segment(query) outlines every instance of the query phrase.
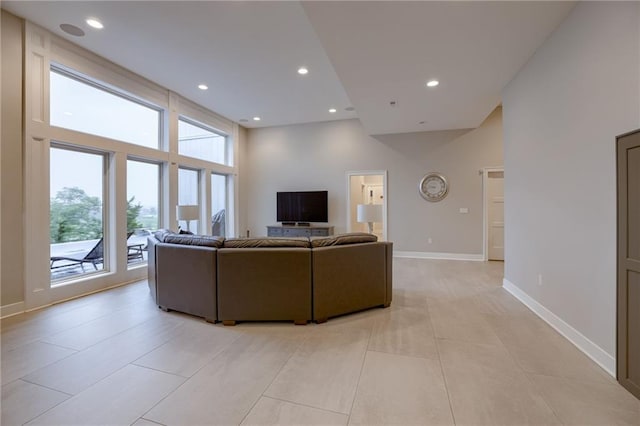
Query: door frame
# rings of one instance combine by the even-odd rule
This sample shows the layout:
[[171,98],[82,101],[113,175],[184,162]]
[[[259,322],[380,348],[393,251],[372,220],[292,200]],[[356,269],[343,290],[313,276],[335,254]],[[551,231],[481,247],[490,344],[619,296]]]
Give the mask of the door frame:
[[351,203],[350,182],[351,176],[359,176],[382,175],[383,181],[383,201],[382,205],[383,211],[383,219],[382,223],[383,225],[382,240],[386,241],[388,237],[387,229],[387,211],[388,205],[387,201],[388,197],[387,170],[362,170],[358,171],[348,171],[345,173],[346,177],[346,218],[345,216],[346,224],[346,228],[347,232],[352,232],[351,225]]
[[488,262],[488,230],[489,226],[488,219],[488,207],[489,203],[487,199],[488,195],[487,186],[487,181],[489,172],[504,172],[504,166],[495,166],[491,167],[485,167],[481,169],[482,179],[482,186],[483,208],[483,260]]

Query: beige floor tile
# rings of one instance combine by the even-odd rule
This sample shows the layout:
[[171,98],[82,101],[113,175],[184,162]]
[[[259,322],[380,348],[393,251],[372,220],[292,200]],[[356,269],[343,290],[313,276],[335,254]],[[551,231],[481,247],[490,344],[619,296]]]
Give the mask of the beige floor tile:
[[439,361],[369,351],[367,353],[349,423],[356,425],[386,425],[390,424],[403,425],[453,425],[453,419]]
[[374,351],[399,354],[422,357],[433,359],[439,359],[432,325],[426,308],[397,308],[393,306],[382,316],[376,318],[370,340],[368,349]]
[[617,384],[590,383],[555,377],[536,375],[529,375],[530,379],[565,425],[640,425],[640,402],[621,386]]
[[472,299],[464,298],[456,301],[438,302],[430,301],[429,306],[429,310],[434,328],[435,336],[439,338],[464,341],[474,343],[496,345],[500,345],[501,343],[497,335],[481,313],[476,309]]
[[604,370],[596,364],[562,336],[538,318],[511,318],[507,321],[500,317],[489,316],[488,320],[517,363],[525,372],[537,374],[570,378],[585,381],[593,381],[606,384],[612,384],[616,381]]
[[159,423],[153,422],[149,420],[143,419],[145,418],[140,418],[134,423],[130,426],[156,426],[160,425],[163,426]]
[[[150,297],[146,280],[0,321],[2,348],[2,381],[15,380],[3,386],[2,425],[23,422],[42,414],[47,423],[95,423],[98,414],[112,423],[144,425],[195,425],[252,423],[257,424],[343,424],[348,413],[353,423],[438,423],[439,393],[438,362],[440,358],[454,419],[460,425],[528,424],[616,424],[640,426],[640,403],[577,349],[502,289],[502,263],[464,262],[415,259],[394,259],[394,299],[389,309],[375,309],[331,319],[325,324],[301,326],[278,322],[242,323],[234,327],[221,327],[184,314],[160,312]],[[125,374],[133,368],[145,377],[178,377],[167,372],[191,376],[173,391],[162,392],[164,379],[139,380],[137,374]],[[30,383],[26,380],[73,394],[74,418],[60,420],[71,403],[68,395]],[[75,353],[44,342],[51,341],[86,349]],[[127,330],[131,322],[146,315],[151,319]],[[95,401],[101,401],[95,412],[88,409]],[[419,405],[420,394],[428,401]]]
[[552,328],[537,316],[533,316],[528,318],[512,317],[507,320],[503,315],[497,315],[485,314],[484,317],[491,326],[500,339],[503,344],[510,347],[534,348],[538,346],[544,346],[548,344],[553,343],[558,335]]
[[485,314],[504,316],[515,316],[529,318],[536,318],[535,314],[513,296],[501,287],[491,289],[473,297],[474,302],[478,311]]
[[60,346],[78,350],[82,350],[144,322],[155,316],[160,315],[160,312],[143,309],[136,307],[118,310],[94,320],[42,339],[42,341]]
[[131,425],[152,407],[183,383],[185,379],[181,377],[137,366],[129,365],[79,394],[69,399],[30,422],[29,425],[89,425],[93,424],[116,425]]
[[180,330],[178,323],[170,317],[165,317],[161,319],[149,321],[57,362],[42,368],[24,377],[27,381],[67,393],[75,395],[161,345],[177,335]]
[[346,425],[349,417],[345,414],[341,414],[270,398],[262,396],[241,424],[244,425],[289,425],[293,426],[300,425],[334,426]]
[[24,376],[45,366],[76,353],[76,351],[45,343],[39,342],[33,342],[33,343],[21,346],[2,355],[1,370],[2,383],[3,385]]
[[190,377],[239,337],[242,335],[231,327],[215,326],[204,321],[185,319],[186,323],[183,331],[177,336],[151,352],[136,360],[134,364],[186,377]]
[[99,303],[86,305],[54,315],[47,316],[43,315],[44,318],[37,318],[16,324],[8,329],[2,331],[2,352],[3,354],[20,346],[39,340],[80,325],[113,312],[113,306],[108,303]]
[[40,415],[70,397],[69,395],[55,391],[36,385],[19,380],[2,386],[2,405],[0,424],[6,426],[21,425]]
[[522,372],[503,345],[489,345],[443,339],[437,340],[441,363],[445,372],[449,370],[472,374],[476,372],[480,372],[490,374],[515,375],[521,375]]
[[403,289],[393,288],[393,299],[391,305],[392,308],[412,308],[421,309],[427,312],[428,308],[427,297],[426,292],[422,290]]
[[336,332],[326,331],[310,336],[289,360],[265,393],[266,396],[336,412],[348,414],[351,408],[361,368],[368,343],[370,333],[364,330],[353,329],[343,332]]
[[481,345],[458,341],[438,340],[441,360],[456,425],[552,425],[560,423],[542,397],[512,360],[504,347],[500,346]]
[[301,340],[294,337],[285,337],[273,335],[261,336],[247,334],[242,336],[193,376],[181,387],[143,416],[146,419],[169,425],[222,425],[239,424],[262,394],[289,357],[294,353]]
[[331,318],[326,322],[321,324],[314,324],[314,331],[318,329],[323,331],[342,332],[359,331],[369,333],[371,332],[375,319],[384,316],[389,308],[384,309],[376,307],[359,312]]

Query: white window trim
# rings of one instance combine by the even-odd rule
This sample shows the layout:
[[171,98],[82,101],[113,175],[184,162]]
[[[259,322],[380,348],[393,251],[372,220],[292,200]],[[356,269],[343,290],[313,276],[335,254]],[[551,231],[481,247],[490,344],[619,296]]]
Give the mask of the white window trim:
[[[71,298],[146,278],[146,268],[128,268],[125,250],[117,249],[126,246],[126,232],[119,231],[126,228],[126,164],[129,157],[161,164],[160,226],[175,228],[175,207],[177,200],[177,172],[179,166],[199,170],[201,178],[207,183],[201,186],[201,192],[208,190],[201,199],[203,218],[210,214],[210,174],[214,173],[227,175],[229,210],[227,227],[236,233],[238,193],[234,180],[238,175],[238,125],[225,118],[63,39],[28,21],[25,24],[25,201],[25,309],[30,310]],[[109,222],[106,226],[109,239],[110,270],[100,274],[80,277],[73,285],[51,286],[49,263],[49,149],[52,140],[108,154],[106,209]],[[161,108],[161,138],[159,150],[57,127],[50,126],[49,103],[49,75],[52,65],[58,69],[75,71],[91,80],[103,82],[105,87],[116,89],[117,95]],[[181,114],[227,134],[229,165],[221,165],[178,155],[177,126]],[[207,221],[200,220],[201,232],[207,232]]]

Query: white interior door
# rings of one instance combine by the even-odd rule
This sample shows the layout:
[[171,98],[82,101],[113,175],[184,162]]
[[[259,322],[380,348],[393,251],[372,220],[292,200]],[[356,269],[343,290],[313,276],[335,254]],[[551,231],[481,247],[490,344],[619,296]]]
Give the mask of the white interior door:
[[504,171],[493,170],[487,171],[486,180],[487,225],[488,247],[487,255],[488,260],[504,260]]

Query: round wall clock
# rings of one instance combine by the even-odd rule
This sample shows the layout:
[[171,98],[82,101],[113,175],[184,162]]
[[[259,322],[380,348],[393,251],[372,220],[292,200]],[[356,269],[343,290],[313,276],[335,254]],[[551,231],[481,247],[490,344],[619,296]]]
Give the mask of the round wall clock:
[[435,202],[440,201],[445,198],[448,192],[448,183],[443,174],[432,172],[434,173],[429,173],[422,178],[419,184],[419,191],[421,196],[428,201]]

